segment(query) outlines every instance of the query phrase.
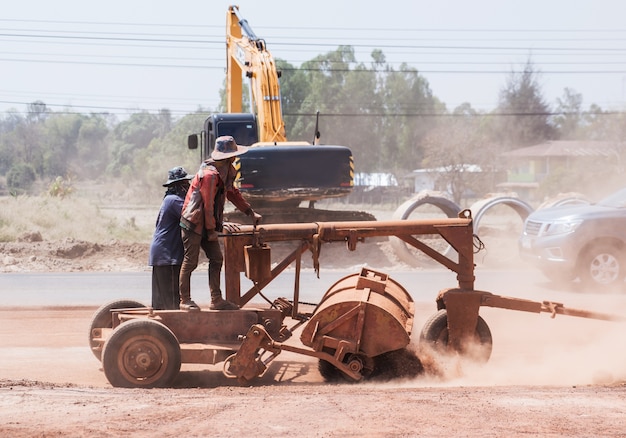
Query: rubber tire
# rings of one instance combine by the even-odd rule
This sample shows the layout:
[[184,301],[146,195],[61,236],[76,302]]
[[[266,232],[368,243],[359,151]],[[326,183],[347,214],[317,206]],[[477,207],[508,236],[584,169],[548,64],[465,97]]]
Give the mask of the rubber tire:
[[145,305],[136,301],[128,299],[123,299],[121,300],[117,300],[103,305],[98,309],[97,309],[92,318],[90,323],[88,335],[88,340],[90,348],[95,357],[100,361],[102,351],[97,351],[93,349],[97,346],[94,342],[92,336],[92,332],[94,328],[112,328],[111,310],[115,309],[138,308],[145,308]]
[[624,256],[618,249],[610,245],[604,244],[593,246],[582,255],[579,272],[582,284],[585,289],[596,289],[601,288],[605,290],[613,291],[618,289],[624,285],[624,280],[626,269],[626,264]]
[[102,362],[105,375],[110,383],[115,387],[136,388],[168,387],[180,371],[181,361],[181,354],[179,342],[171,330],[161,323],[150,319],[140,318],[123,323],[115,329],[104,345],[102,356]]
[[[446,310],[442,309],[429,318],[424,325],[420,337],[420,343],[427,344],[436,351],[444,353],[448,353],[448,319]],[[486,363],[490,358],[493,346],[493,341],[491,332],[487,324],[481,316],[478,316],[477,326],[475,333],[479,341],[480,348],[476,350],[476,354],[472,354],[471,358],[481,363]]]

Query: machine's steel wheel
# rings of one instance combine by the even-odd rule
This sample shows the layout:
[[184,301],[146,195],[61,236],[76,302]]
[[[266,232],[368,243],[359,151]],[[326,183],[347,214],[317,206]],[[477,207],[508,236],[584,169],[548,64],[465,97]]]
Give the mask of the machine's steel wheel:
[[330,382],[335,382],[341,379],[342,373],[334,366],[330,362],[320,359],[318,363],[318,369],[325,381]]
[[181,364],[181,355],[180,346],[177,339],[170,329],[159,322],[148,319],[141,318],[126,322],[117,327],[105,343],[102,355],[102,362],[105,375],[111,384],[116,387],[163,387],[169,385],[179,372]]
[[624,254],[613,246],[605,244],[594,246],[587,250],[582,257],[579,271],[581,280],[585,288],[594,289],[602,288],[610,290],[618,289],[620,285],[624,285],[625,269],[626,264]]
[[375,369],[371,376],[372,379],[381,380],[388,380],[402,378],[413,378],[423,373],[424,368],[415,351],[407,348],[396,350],[381,354],[375,358]]
[[[449,336],[447,311],[443,308],[429,318],[425,324],[420,335],[420,343],[425,343],[435,350],[444,353],[448,352],[448,344]],[[488,361],[491,355],[493,344],[492,336],[489,327],[482,317],[478,316],[477,326],[475,332],[477,344],[469,349],[469,357],[477,361],[484,363]]]
[[88,337],[90,348],[95,357],[99,360],[101,360],[101,350],[96,350],[97,344],[93,338],[93,328],[111,328],[112,326],[111,310],[116,309],[145,308],[145,305],[136,301],[127,299],[123,299],[121,300],[117,300],[103,305],[98,309],[97,309],[92,318],[90,323]]
[[[359,372],[365,380],[371,375],[374,369],[374,359],[362,354],[348,354],[343,362],[354,372]],[[353,379],[345,374],[329,362],[324,360],[320,359],[318,365],[318,369],[323,378],[328,382],[346,381],[353,382],[355,381]]]
[[[427,205],[431,205],[438,208],[443,215],[448,218],[457,218],[461,208],[453,201],[449,199],[442,194],[437,192],[423,191],[416,196],[406,201],[396,209],[392,217],[393,220],[410,220],[413,213],[418,213],[416,210],[420,207]],[[396,255],[401,261],[415,267],[422,266],[431,266],[438,265],[432,259],[395,236],[390,236],[390,244]],[[423,241],[441,252],[448,257],[452,257],[455,252],[439,235],[433,236],[422,235],[417,238]]]

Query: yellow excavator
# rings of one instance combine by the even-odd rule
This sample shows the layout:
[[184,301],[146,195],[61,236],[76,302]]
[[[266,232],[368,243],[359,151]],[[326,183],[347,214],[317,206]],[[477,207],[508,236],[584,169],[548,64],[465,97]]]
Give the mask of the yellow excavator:
[[[241,16],[237,6],[229,6],[227,14],[226,38],[227,54],[227,79],[226,83],[227,113],[213,114],[206,119],[202,133],[189,135],[188,145],[191,150],[200,147],[201,157],[204,161],[210,155],[216,138],[223,135],[232,135],[238,144],[250,146],[248,153],[241,155],[235,164],[238,170],[237,184],[240,191],[263,217],[265,223],[353,220],[376,220],[373,216],[365,212],[322,210],[313,207],[317,200],[346,196],[351,192],[354,184],[354,168],[352,152],[348,147],[335,145],[320,145],[317,125],[313,143],[287,141],[281,105],[281,97],[279,80],[281,73],[276,67],[275,62],[263,39],[257,37],[246,20]],[[251,107],[255,113],[242,113],[244,75],[249,80]],[[234,212],[228,220],[239,221]]]

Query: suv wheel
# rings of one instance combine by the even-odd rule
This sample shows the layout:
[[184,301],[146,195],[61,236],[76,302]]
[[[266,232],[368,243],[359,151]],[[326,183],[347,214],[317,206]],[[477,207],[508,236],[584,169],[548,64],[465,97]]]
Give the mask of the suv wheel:
[[582,259],[581,269],[580,274],[582,283],[586,287],[600,287],[612,289],[616,289],[619,285],[623,283],[625,270],[624,258],[618,249],[609,245],[599,245],[589,249],[585,254]]

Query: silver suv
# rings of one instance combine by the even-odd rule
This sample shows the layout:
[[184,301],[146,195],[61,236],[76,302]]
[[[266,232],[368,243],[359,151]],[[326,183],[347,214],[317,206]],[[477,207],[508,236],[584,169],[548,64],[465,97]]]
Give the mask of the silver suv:
[[519,241],[519,250],[522,258],[534,264],[550,279],[556,281],[572,281],[578,278],[586,288],[618,289],[623,287],[626,274],[626,189],[623,189],[594,204],[553,207],[538,210],[529,215],[524,224],[524,229]]

